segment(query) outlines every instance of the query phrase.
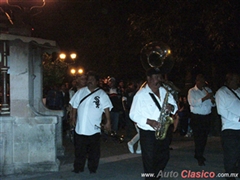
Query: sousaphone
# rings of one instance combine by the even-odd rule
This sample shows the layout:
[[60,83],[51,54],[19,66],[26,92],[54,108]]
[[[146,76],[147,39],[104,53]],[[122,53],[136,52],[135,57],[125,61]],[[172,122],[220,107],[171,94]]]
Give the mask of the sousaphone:
[[157,68],[161,70],[162,74],[166,74],[170,72],[173,67],[174,63],[173,59],[171,55],[171,51],[169,47],[164,43],[160,42],[151,42],[147,44],[141,49],[140,56],[140,58],[142,65],[145,70],[149,69],[151,67]]

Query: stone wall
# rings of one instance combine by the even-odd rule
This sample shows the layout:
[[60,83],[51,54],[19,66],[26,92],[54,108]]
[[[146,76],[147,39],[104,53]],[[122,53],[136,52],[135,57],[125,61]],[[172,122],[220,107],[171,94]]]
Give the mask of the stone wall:
[[64,149],[62,145],[62,124],[61,119],[63,115],[63,111],[53,111],[48,109],[43,105],[42,98],[42,72],[41,67],[42,59],[42,54],[47,51],[57,51],[56,44],[54,41],[8,34],[0,34],[0,41],[7,41],[9,46],[9,51],[8,62],[10,78],[10,116],[0,116],[0,175],[16,174],[21,173],[51,171],[58,171],[60,163],[56,156],[64,155]]

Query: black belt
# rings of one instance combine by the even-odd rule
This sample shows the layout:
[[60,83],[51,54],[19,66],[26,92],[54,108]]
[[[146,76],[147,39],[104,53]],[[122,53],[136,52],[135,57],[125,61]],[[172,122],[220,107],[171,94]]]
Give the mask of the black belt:
[[203,115],[199,114],[192,113],[190,114],[201,116],[209,116],[210,114]]

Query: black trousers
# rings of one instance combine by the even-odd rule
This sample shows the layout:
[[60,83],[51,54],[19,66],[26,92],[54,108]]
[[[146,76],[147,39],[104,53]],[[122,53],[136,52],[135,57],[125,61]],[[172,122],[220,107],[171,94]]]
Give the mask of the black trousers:
[[84,167],[86,162],[87,159],[88,161],[88,168],[90,172],[96,172],[97,169],[99,164],[100,154],[100,133],[95,134],[90,136],[80,135],[79,135],[75,133],[75,139],[74,143],[75,147],[75,153],[74,168],[75,170],[84,171]]
[[204,152],[207,141],[208,135],[210,131],[210,121],[211,115],[200,115],[191,113],[191,120],[190,124],[193,131],[194,140],[195,146],[195,155],[194,157],[199,160],[201,160],[203,157]]
[[180,130],[180,135],[184,136],[185,135],[187,134],[188,130],[188,119],[190,118],[186,117],[181,117],[179,118]]
[[170,155],[169,148],[169,137],[167,137],[163,140],[156,140],[154,131],[148,131],[140,129],[140,141],[142,154],[142,158],[144,170],[145,173],[153,173],[155,174],[155,178],[145,178],[148,179],[158,179],[157,176],[161,170],[163,171],[166,166],[169,159],[169,153]]
[[222,144],[224,156],[224,167],[226,172],[229,173],[238,173],[240,176],[240,130],[234,130],[226,129],[228,130],[223,130],[221,134],[222,140]]

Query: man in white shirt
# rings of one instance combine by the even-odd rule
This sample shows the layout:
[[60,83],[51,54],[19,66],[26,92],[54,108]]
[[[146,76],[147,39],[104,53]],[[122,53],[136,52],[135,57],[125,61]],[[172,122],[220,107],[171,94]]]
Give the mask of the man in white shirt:
[[[97,76],[95,72],[89,72],[87,76],[87,87],[83,87],[76,92],[70,101],[70,103],[73,108],[73,115],[71,121],[71,126],[76,124],[75,131],[75,155],[74,168],[73,172],[77,173],[85,171],[84,170],[85,163],[88,158],[88,168],[91,173],[95,173],[98,167],[100,156],[100,129],[99,129],[102,118],[102,114],[105,113],[107,122],[104,126],[105,130],[109,131],[111,130],[110,115],[110,111],[112,107],[112,104],[107,94],[103,90],[98,88],[99,77]],[[76,113],[77,115],[77,122],[76,119]]]
[[[142,153],[142,157],[144,170],[145,173],[154,173],[156,179],[160,178],[159,173],[163,171],[169,159],[169,148],[170,140],[167,135],[165,139],[161,140],[156,139],[155,134],[156,130],[163,125],[158,120],[161,113],[157,105],[153,99],[150,94],[154,96],[157,102],[162,107],[165,97],[167,93],[166,89],[162,87],[162,83],[163,79],[160,70],[156,68],[151,68],[146,72],[147,78],[147,84],[138,91],[134,97],[131,107],[130,112],[130,118],[136,123],[139,128],[141,149]],[[174,114],[175,114],[177,110],[177,106],[176,102],[171,94],[169,94],[167,99],[166,106],[165,110]]]
[[[217,92],[216,95],[216,102],[218,114],[221,116],[222,124],[222,142],[224,154],[224,167],[226,172],[230,174],[231,173],[238,173],[239,176],[240,174],[240,98],[240,91],[239,84],[240,78],[238,74],[234,73],[229,73],[226,77],[226,85],[221,87]],[[232,177],[231,179],[236,179]]]
[[213,95],[212,90],[208,87],[206,87],[206,83],[205,78],[202,74],[198,74],[196,78],[196,82],[195,86],[188,91],[188,101],[190,106],[191,116],[191,122],[190,122],[193,132],[195,148],[195,152],[194,159],[195,157],[198,161],[198,165],[200,166],[204,166],[206,160],[203,156],[205,148],[207,142],[207,138],[210,130],[211,114],[212,107],[215,106],[214,98]]

